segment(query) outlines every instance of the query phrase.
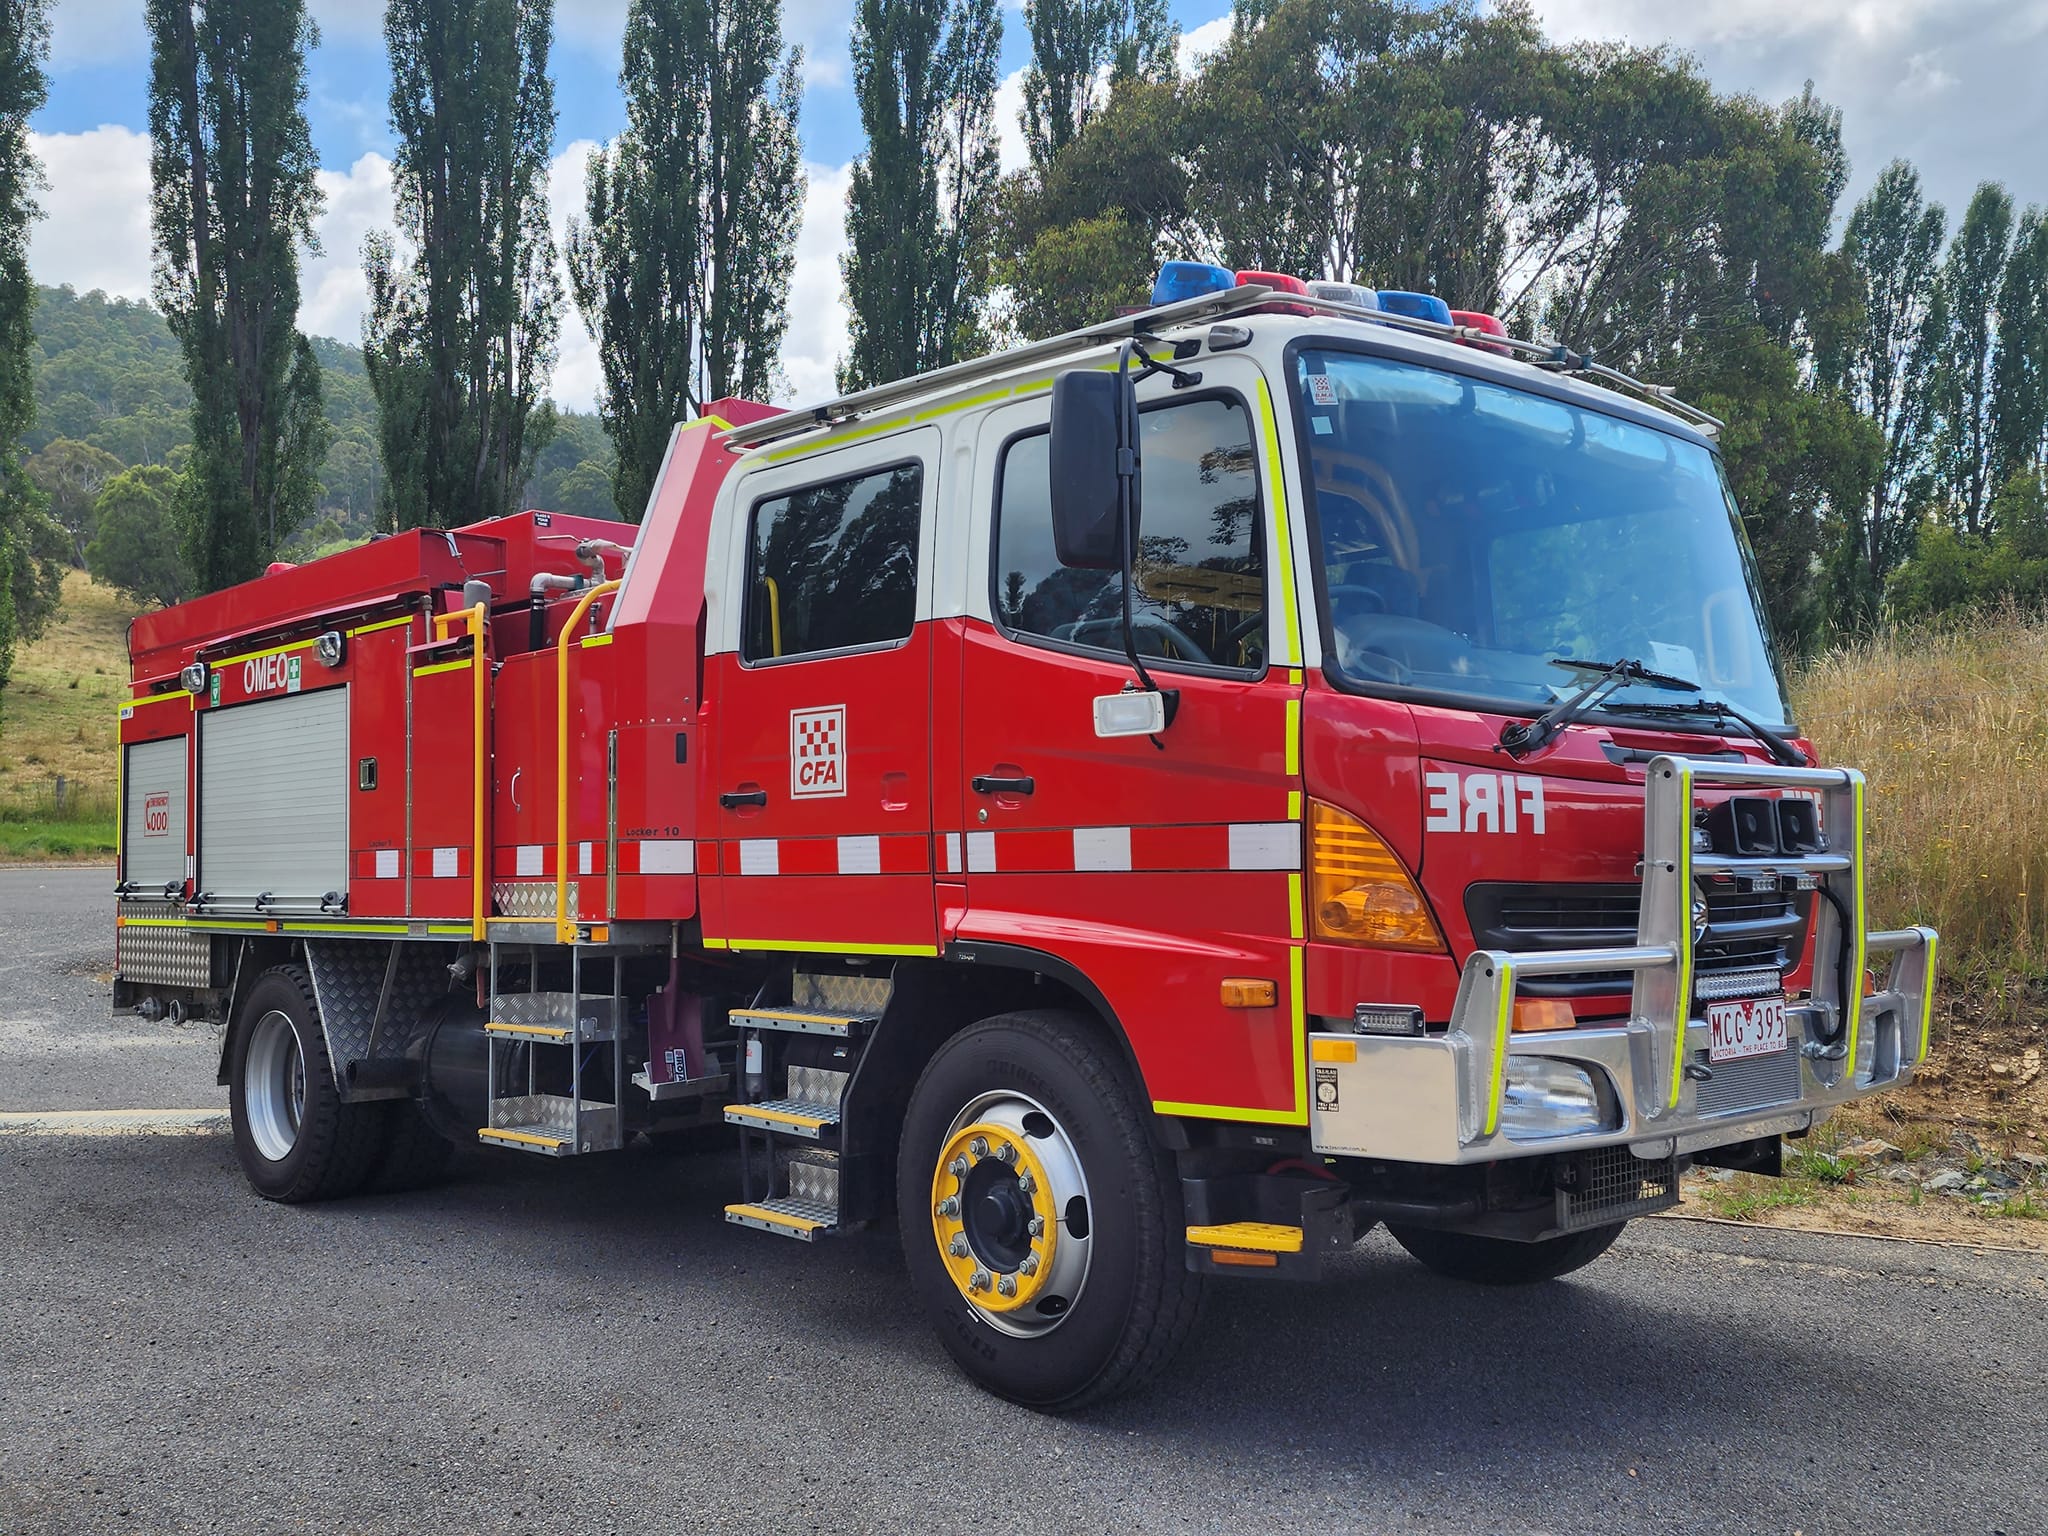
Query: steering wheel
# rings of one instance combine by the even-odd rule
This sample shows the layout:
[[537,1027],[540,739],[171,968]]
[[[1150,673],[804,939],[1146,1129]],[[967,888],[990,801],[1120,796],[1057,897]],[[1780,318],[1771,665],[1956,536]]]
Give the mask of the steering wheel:
[[1335,600],[1340,597],[1363,602],[1369,606],[1369,611],[1383,614],[1388,611],[1385,596],[1377,589],[1361,585],[1342,584],[1329,586],[1327,590],[1332,601],[1332,608],[1336,606]]
[[1239,665],[1248,666],[1254,665],[1254,653],[1262,653],[1263,647],[1254,647],[1247,642],[1262,631],[1266,616],[1262,612],[1253,614],[1231,627],[1223,637],[1223,650],[1226,655],[1234,655]]

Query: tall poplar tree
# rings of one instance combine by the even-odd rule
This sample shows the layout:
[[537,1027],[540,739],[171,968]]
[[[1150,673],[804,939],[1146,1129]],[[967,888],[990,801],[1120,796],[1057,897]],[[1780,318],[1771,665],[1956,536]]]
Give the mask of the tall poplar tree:
[[859,0],[852,41],[855,87],[869,147],[853,167],[842,270],[851,320],[848,351],[839,368],[840,386],[851,390],[947,365],[971,353],[982,341],[999,162],[994,107],[1002,25],[997,0]]
[[621,76],[629,124],[618,140],[591,153],[587,176],[587,224],[572,224],[569,236],[570,279],[578,309],[598,342],[606,380],[601,416],[617,451],[612,487],[616,505],[637,520],[651,492],[673,425],[706,401],[730,395],[766,398],[773,390],[805,193],[797,121],[802,89],[800,50],[782,48],[778,0],[632,0],[626,23]]
[[8,681],[16,639],[34,639],[55,609],[61,576],[60,556],[69,543],[45,513],[46,500],[22,468],[21,438],[34,419],[32,313],[36,294],[26,266],[27,230],[38,213],[33,193],[41,183],[40,168],[27,147],[28,120],[45,100],[48,18],[45,0],[0,0],[0,687]]
[[1022,122],[1033,167],[1041,172],[1078,137],[1117,85],[1134,78],[1157,80],[1173,78],[1176,37],[1165,0],[1025,0],[1024,15],[1033,54],[1024,76]]
[[1935,388],[1939,427],[1937,453],[1941,489],[1959,531],[1972,537],[1990,533],[1992,501],[1999,487],[1993,480],[1993,373],[1999,335],[1997,312],[2014,222],[2013,202],[2003,187],[1987,181],[1976,189],[1943,263],[1939,279],[1948,328],[1940,346]]
[[2030,206],[2020,219],[2003,279],[1999,304],[1999,343],[1992,387],[1993,483],[2001,489],[2016,476],[2041,463],[2048,450],[2048,213]]
[[555,423],[545,392],[555,360],[561,293],[546,200],[549,154],[556,117],[548,64],[553,0],[390,0],[384,21],[392,75],[389,111],[398,142],[393,170],[397,215],[410,260],[388,233],[374,233],[364,245],[371,304],[364,326],[365,363],[378,405],[380,448],[386,473],[377,516],[386,529],[456,526],[512,510]]
[[1815,361],[1822,382],[1842,390],[1852,405],[1875,425],[1884,442],[1882,469],[1861,505],[1836,508],[1846,521],[1847,609],[1856,618],[1873,617],[1886,577],[1912,550],[1917,518],[1930,493],[1933,375],[1944,324],[1937,292],[1937,275],[1946,222],[1945,210],[1924,200],[1918,173],[1901,159],[1888,165],[1848,219],[1841,251],[1862,301],[1860,323],[1824,333]]
[[301,0],[147,0],[152,52],[150,107],[156,297],[181,348],[192,397],[193,452],[181,495],[184,550],[200,590],[209,591],[254,577],[316,504],[318,470],[330,435],[322,413],[320,368],[296,323],[299,303],[298,244],[314,244],[313,224],[322,204],[305,110],[305,54],[318,38]]

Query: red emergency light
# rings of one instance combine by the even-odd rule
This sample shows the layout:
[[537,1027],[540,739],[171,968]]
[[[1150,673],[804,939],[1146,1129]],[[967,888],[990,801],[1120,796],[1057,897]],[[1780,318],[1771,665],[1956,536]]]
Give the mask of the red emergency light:
[[[1452,324],[1494,336],[1503,336],[1507,334],[1504,324],[1495,316],[1481,312],[1454,310],[1450,312]],[[1467,339],[1460,343],[1505,356],[1512,355],[1512,349],[1504,345]]]
[[[1259,285],[1285,292],[1308,296],[1307,283],[1301,278],[1286,274],[1255,270],[1240,270],[1235,273],[1237,286]],[[1261,306],[1262,312],[1289,314],[1313,314],[1313,310],[1306,306],[1276,303]]]

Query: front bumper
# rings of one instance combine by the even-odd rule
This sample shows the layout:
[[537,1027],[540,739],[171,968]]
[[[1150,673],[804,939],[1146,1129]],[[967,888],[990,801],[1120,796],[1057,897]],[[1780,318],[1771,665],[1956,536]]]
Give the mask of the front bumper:
[[[1660,757],[1650,763],[1646,783],[1642,913],[1635,947],[1530,953],[1480,951],[1468,957],[1447,1031],[1416,1037],[1323,1033],[1310,1035],[1311,1134],[1316,1152],[1435,1164],[1464,1164],[1625,1144],[1646,1158],[1671,1157],[1761,1136],[1804,1132],[1835,1107],[1908,1082],[1928,1049],[1937,935],[1924,926],[1872,934],[1864,921],[1863,779],[1852,770],[1801,769]],[[1695,881],[1701,878],[1817,878],[1823,891],[1817,904],[1812,996],[1788,1008],[1788,1047],[1777,1056],[1715,1066],[1708,1061],[1708,1028],[1692,964]],[[1693,850],[1695,795],[1701,787],[1774,789],[1818,797],[1829,850],[1804,856],[1712,857]],[[1511,1029],[1516,989],[1524,978],[1591,971],[1629,971],[1635,976],[1630,1016],[1622,1025],[1520,1035]],[[1567,1061],[1591,1076],[1601,1106],[1594,1125],[1503,1114],[1512,1075],[1539,1058]],[[1880,955],[1890,959],[1881,989],[1865,991],[1865,970]]]

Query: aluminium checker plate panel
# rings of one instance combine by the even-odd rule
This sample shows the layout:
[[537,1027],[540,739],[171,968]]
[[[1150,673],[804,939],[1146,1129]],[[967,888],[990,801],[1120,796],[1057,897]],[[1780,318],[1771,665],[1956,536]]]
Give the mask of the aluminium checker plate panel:
[[[124,980],[149,985],[202,989],[211,986],[211,936],[179,927],[121,924],[116,929],[116,975]],[[182,909],[174,903],[144,903],[129,901],[120,908],[124,916],[160,918],[179,916]]]

